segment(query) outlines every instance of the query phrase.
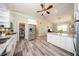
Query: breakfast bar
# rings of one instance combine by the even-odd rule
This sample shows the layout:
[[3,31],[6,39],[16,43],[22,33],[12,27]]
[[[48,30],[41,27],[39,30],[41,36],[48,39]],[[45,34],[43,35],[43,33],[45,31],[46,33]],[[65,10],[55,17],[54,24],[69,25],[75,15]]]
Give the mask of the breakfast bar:
[[48,42],[58,47],[63,49],[72,53],[75,53],[74,47],[73,40],[76,40],[71,36],[73,35],[63,34],[61,35],[57,33],[48,33],[47,36],[47,42]]

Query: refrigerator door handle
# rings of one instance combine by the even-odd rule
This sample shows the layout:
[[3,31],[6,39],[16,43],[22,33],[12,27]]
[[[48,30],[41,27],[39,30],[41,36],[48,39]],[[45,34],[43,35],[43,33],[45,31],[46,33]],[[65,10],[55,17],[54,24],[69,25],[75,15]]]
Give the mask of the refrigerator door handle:
[[79,20],[74,21],[77,22],[79,22]]

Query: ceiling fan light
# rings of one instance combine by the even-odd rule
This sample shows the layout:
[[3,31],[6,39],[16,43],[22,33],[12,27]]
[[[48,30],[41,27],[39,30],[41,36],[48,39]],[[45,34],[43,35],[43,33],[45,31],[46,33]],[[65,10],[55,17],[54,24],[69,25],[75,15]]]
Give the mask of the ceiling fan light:
[[43,14],[46,14],[46,11],[42,11]]

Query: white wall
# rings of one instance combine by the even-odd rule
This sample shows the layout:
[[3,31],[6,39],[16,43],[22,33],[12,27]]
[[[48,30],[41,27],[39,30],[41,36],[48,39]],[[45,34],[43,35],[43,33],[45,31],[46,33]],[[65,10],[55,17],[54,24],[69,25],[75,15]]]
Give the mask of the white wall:
[[24,14],[18,12],[12,11],[10,12],[11,16],[10,14],[10,19],[13,23],[13,27],[15,32],[18,32],[18,28],[17,24],[18,26],[18,21],[20,21],[25,22],[26,26],[25,25],[26,29],[26,32],[25,30],[26,34],[26,39],[28,35],[28,28],[27,30],[28,26],[27,24],[35,24],[37,29],[37,35],[39,36],[48,34],[47,33],[48,28],[52,28],[53,24],[51,23],[46,19],[42,16],[39,17],[39,15],[37,16]]
[[28,18],[30,19],[27,19],[27,24],[32,24],[37,25],[37,24],[36,20],[32,19]]

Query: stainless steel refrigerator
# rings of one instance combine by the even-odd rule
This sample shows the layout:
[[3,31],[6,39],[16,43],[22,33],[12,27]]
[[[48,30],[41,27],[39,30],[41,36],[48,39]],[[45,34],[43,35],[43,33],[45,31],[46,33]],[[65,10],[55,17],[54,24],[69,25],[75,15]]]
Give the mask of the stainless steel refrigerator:
[[36,33],[36,25],[32,24],[28,24],[28,39],[31,40],[35,39],[37,34]]
[[75,45],[75,48],[76,54],[74,55],[79,56],[79,4],[77,3],[75,3],[74,6],[74,13],[75,25],[75,43],[74,41]]
[[76,35],[76,55],[79,56],[79,19],[76,19],[75,23],[75,27]]
[[76,43],[75,47],[76,51],[76,56],[79,56],[79,4],[75,4],[75,31],[76,35],[75,33]]

